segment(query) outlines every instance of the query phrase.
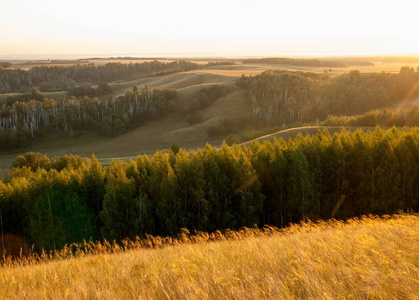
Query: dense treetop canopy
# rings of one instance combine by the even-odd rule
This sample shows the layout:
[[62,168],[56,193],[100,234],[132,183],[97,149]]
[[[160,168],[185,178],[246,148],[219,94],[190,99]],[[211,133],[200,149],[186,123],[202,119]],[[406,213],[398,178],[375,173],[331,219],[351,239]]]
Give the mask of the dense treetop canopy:
[[136,160],[126,162],[114,161],[107,167],[100,165],[96,158],[81,158],[74,155],[50,158],[38,153],[29,153],[18,157],[4,181],[0,181],[0,212],[2,216],[4,232],[13,232],[36,244],[38,248],[57,249],[68,243],[91,238],[96,239],[103,238],[120,240],[148,234],[159,235],[174,235],[181,228],[204,231],[212,231],[230,228],[235,229],[245,226],[269,224],[279,226],[308,219],[347,218],[364,214],[390,214],[402,210],[419,211],[419,196],[417,192],[419,181],[419,129],[399,130],[395,128],[385,131],[378,127],[373,131],[343,131],[332,136],[326,129],[311,136],[298,136],[291,141],[279,140],[229,148],[225,143],[220,149],[210,146],[190,152],[180,149],[176,154],[172,151],[161,151],[152,156],[138,156]]

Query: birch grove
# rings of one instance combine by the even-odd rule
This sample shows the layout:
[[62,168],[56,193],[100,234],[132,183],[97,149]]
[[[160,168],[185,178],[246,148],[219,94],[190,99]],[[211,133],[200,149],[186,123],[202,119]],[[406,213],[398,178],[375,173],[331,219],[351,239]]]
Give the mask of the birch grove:
[[129,92],[122,96],[101,100],[97,98],[84,97],[82,98],[73,97],[56,101],[56,100],[44,98],[41,102],[33,99],[27,102],[20,102],[18,101],[11,105],[2,104],[0,107],[0,130],[11,131],[19,131],[24,133],[31,138],[39,134],[45,133],[52,130],[61,130],[71,133],[75,130],[91,130],[111,132],[113,135],[121,133],[129,128],[129,126],[136,122],[140,122],[157,117],[167,112],[171,102],[176,96],[176,91],[169,89],[160,89],[152,88],[147,85],[135,94]]

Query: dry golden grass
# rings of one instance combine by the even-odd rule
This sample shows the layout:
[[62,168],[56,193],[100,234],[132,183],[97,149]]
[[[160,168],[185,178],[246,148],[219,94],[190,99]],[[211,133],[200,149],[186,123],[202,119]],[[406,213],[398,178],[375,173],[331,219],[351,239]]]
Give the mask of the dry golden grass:
[[241,64],[239,63],[235,65],[227,66],[215,66],[202,70],[203,73],[208,73],[227,76],[234,76],[238,77],[243,74],[248,75],[256,75],[268,70],[276,70],[280,69],[282,70],[299,71],[321,73],[326,70],[330,71],[330,74],[336,74],[347,73],[352,70],[358,70],[361,72],[370,73],[375,72],[382,73],[380,72],[398,73],[403,66],[410,66],[416,68],[418,64],[413,64],[407,61],[406,62],[400,61],[402,62],[389,63],[375,62],[375,66],[354,66],[337,68],[321,67],[298,66],[275,64]]
[[[333,221],[295,225],[283,231],[271,228],[261,230],[245,229],[238,232],[191,235],[185,233],[177,240],[165,239],[170,245],[164,247],[162,238],[150,238],[142,242],[138,241],[126,246],[127,250],[110,245],[98,245],[90,250],[93,254],[84,255],[79,252],[79,257],[49,261],[45,259],[31,265],[11,264],[2,268],[0,274],[0,296],[10,299],[230,299],[419,299],[419,215],[398,215],[391,217],[354,219],[347,222]],[[153,244],[160,249],[142,249]]]
[[212,74],[203,70],[193,71],[177,73],[162,76],[150,77],[144,77],[136,79],[111,82],[110,85],[114,91],[113,94],[118,95],[122,94],[128,91],[132,91],[132,87],[135,85],[141,86],[147,84],[153,87],[182,89],[191,87],[202,84],[225,84],[234,83],[239,77],[227,74]]

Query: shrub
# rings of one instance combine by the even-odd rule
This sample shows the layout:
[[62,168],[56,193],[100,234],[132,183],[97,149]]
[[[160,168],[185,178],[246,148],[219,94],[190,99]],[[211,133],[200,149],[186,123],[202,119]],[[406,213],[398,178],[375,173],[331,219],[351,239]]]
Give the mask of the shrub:
[[240,144],[241,142],[241,140],[239,136],[235,134],[229,134],[225,140],[226,143],[230,146],[234,145],[235,144]]

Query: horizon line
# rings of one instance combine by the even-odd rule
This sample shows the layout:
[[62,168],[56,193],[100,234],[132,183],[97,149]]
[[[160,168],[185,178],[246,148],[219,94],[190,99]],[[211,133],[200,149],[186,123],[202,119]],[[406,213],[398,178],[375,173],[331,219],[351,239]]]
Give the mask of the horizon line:
[[271,54],[239,55],[220,54],[186,53],[170,53],[164,54],[160,53],[152,54],[148,53],[144,54],[126,53],[105,53],[97,54],[99,53],[70,54],[12,54],[0,54],[0,58],[4,60],[44,59],[43,60],[62,58],[71,59],[83,59],[110,58],[108,59],[125,58],[152,59],[155,58],[165,59],[188,58],[202,59],[207,58],[229,58],[233,59],[250,58],[279,57],[372,57],[390,56],[413,57],[419,57],[419,53],[413,53],[394,52],[390,53],[361,53],[357,54],[351,53],[319,54]]

